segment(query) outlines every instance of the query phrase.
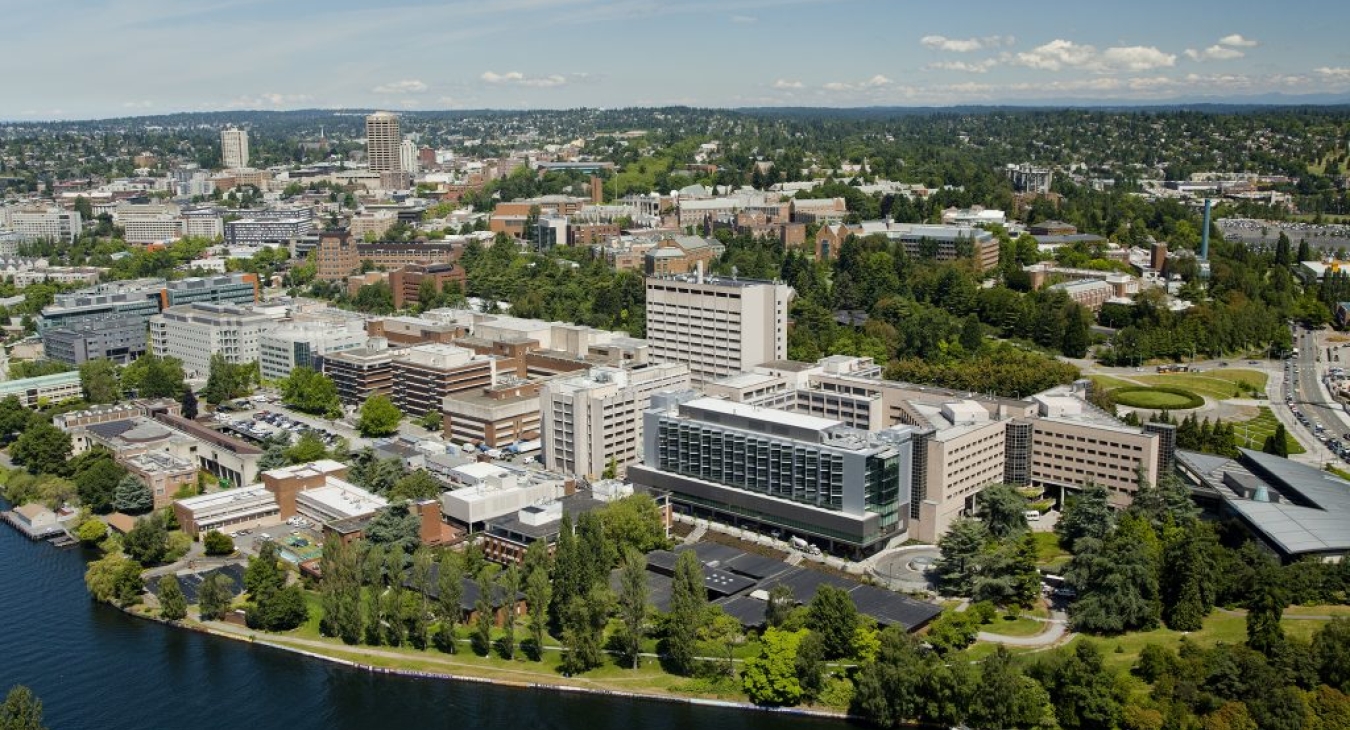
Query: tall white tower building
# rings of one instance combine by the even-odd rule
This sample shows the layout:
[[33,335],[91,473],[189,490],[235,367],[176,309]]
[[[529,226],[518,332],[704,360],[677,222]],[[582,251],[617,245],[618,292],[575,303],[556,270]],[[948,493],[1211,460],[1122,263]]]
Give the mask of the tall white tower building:
[[403,172],[400,156],[400,147],[402,140],[398,117],[388,112],[377,112],[366,117],[367,156],[370,170],[374,172]]
[[224,168],[229,169],[247,168],[249,160],[249,148],[247,130],[231,128],[222,130],[221,135],[221,155]]

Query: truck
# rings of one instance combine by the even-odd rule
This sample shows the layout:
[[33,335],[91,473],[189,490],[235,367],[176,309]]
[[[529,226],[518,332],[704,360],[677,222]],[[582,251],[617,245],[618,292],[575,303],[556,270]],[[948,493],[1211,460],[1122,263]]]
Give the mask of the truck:
[[820,549],[799,536],[792,536],[789,541],[791,546],[801,551],[816,555],[820,555]]

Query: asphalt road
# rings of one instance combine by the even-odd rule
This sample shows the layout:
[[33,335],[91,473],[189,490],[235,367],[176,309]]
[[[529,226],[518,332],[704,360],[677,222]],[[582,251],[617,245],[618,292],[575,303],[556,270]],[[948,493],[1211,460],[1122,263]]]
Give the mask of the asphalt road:
[[1340,363],[1341,351],[1339,347],[1331,347],[1332,360],[1328,363],[1326,345],[1321,343],[1317,331],[1309,332],[1299,328],[1295,336],[1295,341],[1300,353],[1295,361],[1299,366],[1298,372],[1293,374],[1294,390],[1294,401],[1310,420],[1310,427],[1299,426],[1303,442],[1315,441],[1316,445],[1312,451],[1320,461],[1332,461],[1339,464],[1341,460],[1333,454],[1313,434],[1312,424],[1320,423],[1325,427],[1326,433],[1338,437],[1350,431],[1350,424],[1341,405],[1333,401],[1320,379],[1326,368]]

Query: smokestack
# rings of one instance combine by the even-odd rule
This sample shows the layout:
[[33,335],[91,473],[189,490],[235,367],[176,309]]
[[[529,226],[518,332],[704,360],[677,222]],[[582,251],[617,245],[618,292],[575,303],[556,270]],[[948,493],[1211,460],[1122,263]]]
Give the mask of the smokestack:
[[1206,197],[1204,205],[1203,227],[1200,258],[1204,260],[1208,260],[1208,253],[1210,233],[1212,201]]
[[698,284],[704,284],[704,262],[700,260],[696,262],[696,280]]

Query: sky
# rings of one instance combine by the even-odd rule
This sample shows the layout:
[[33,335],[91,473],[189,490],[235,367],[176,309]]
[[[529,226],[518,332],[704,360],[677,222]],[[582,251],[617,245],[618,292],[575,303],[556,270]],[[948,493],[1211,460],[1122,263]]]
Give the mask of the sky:
[[961,104],[1140,103],[1332,94],[1350,101],[1350,3],[1343,0],[1226,0],[1031,2],[868,0],[69,0],[0,0],[6,35],[6,69],[0,81],[0,119],[96,118],[194,111],[346,107],[400,110],[654,106],[944,106]]

